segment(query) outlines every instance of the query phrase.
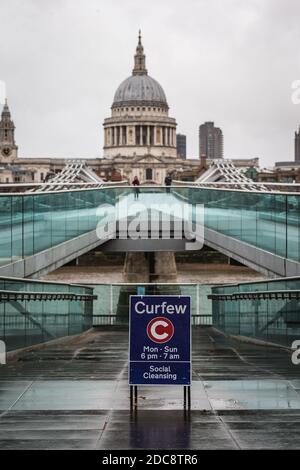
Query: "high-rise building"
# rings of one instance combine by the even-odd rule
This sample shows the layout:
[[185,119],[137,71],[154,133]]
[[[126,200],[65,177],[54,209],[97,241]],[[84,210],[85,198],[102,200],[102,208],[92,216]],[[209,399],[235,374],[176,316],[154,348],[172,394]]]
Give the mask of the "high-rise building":
[[177,156],[183,159],[186,159],[186,135],[180,134],[176,134],[177,155]]
[[300,163],[300,125],[299,127],[299,131],[297,132],[295,132],[295,162]]
[[200,157],[205,156],[209,159],[223,159],[223,137],[222,130],[219,128],[214,126],[214,122],[206,122],[199,127],[199,147]]

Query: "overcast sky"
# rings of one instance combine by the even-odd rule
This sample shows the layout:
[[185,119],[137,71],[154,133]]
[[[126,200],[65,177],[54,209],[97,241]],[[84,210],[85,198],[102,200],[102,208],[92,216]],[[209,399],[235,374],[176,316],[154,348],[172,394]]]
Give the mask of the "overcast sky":
[[164,88],[170,108],[170,115],[176,118],[179,132],[186,134],[189,157],[198,155],[198,125],[207,120],[212,120],[223,129],[225,154],[229,158],[260,157],[262,166],[270,165],[277,160],[292,160],[294,156],[294,133],[300,123],[300,106],[291,102],[291,83],[300,78],[300,0],[40,0],[0,0],[0,79],[6,83],[9,102],[16,128],[16,136],[20,156],[75,156],[86,157],[101,156],[103,143],[102,121],[109,116],[114,93],[121,81],[131,74],[138,31],[141,27],[149,74],[159,81]]

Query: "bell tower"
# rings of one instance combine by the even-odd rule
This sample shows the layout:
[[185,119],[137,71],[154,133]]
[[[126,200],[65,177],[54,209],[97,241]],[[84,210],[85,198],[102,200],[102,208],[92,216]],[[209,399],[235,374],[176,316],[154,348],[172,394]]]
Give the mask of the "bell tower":
[[0,161],[4,163],[5,162],[9,162],[17,157],[17,153],[18,149],[15,142],[15,127],[14,123],[11,118],[11,114],[8,106],[7,99],[6,99],[1,116],[0,125]]

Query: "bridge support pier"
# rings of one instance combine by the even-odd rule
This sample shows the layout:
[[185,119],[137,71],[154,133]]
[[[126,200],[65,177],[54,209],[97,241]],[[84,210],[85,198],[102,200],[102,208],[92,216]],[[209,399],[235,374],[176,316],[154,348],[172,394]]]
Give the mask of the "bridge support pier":
[[[144,284],[145,283],[167,283],[176,282],[177,278],[177,272],[174,252],[127,252],[126,254],[123,272],[124,283]],[[117,307],[117,324],[128,324],[128,311],[130,295],[136,295],[137,291],[136,286],[122,286],[119,293],[119,297]],[[148,296],[149,294],[166,295],[180,295],[180,287],[172,285],[168,288],[165,286],[154,286],[147,286],[145,292]],[[164,290],[161,292],[161,287]]]
[[146,283],[150,282],[149,269],[149,261],[147,258],[147,254],[143,252],[131,252],[126,254],[123,271],[123,277],[125,283]]
[[143,283],[156,282],[160,283],[177,282],[177,270],[174,252],[150,252],[146,253],[142,252],[127,252],[125,260],[123,274],[124,282],[133,283]]
[[150,269],[150,282],[168,283],[169,282],[177,282],[177,268],[175,258],[175,252],[167,252],[164,251],[160,252],[149,253],[154,256],[154,269],[152,272]]

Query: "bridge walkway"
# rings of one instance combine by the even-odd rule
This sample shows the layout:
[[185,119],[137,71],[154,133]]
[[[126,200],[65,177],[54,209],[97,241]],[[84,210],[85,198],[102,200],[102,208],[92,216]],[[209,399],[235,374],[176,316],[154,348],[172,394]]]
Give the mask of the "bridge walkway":
[[127,383],[127,359],[128,335],[127,330],[107,327],[90,331],[72,340],[22,354],[16,361],[0,367],[0,449],[108,449],[148,448],[163,449],[171,448],[182,449],[236,449],[299,448],[300,436],[300,367],[292,364],[290,354],[287,350],[253,345],[230,340],[212,328],[193,327],[193,372],[192,409],[190,413],[182,412],[182,390],[178,387],[142,387],[139,391],[139,408],[135,414],[129,411],[129,391]]

